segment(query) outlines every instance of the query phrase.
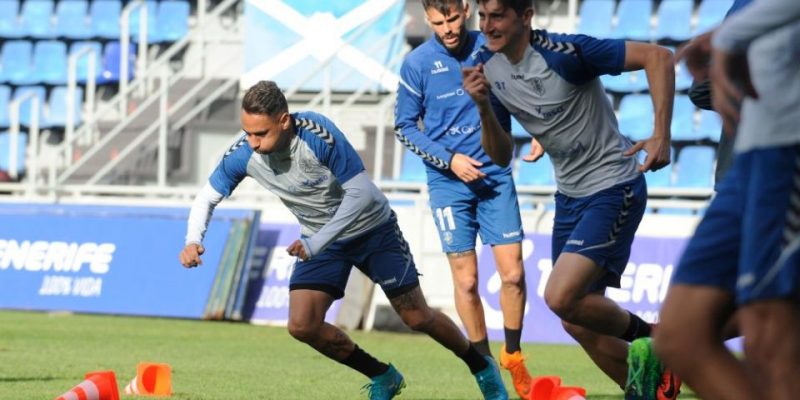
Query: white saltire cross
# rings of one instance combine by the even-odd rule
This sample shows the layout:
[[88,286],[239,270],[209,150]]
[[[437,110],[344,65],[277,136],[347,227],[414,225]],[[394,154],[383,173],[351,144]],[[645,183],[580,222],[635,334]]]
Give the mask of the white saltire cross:
[[323,62],[331,57],[335,57],[373,81],[381,84],[385,90],[392,92],[396,91],[399,78],[395,73],[370,57],[361,50],[343,41],[344,35],[382,14],[396,5],[397,1],[383,0],[369,0],[337,19],[330,13],[315,13],[308,18],[280,0],[248,0],[250,4],[280,22],[303,38],[293,45],[278,53],[271,56],[268,60],[244,73],[241,82],[243,87],[249,87],[262,79],[271,79],[309,56]]

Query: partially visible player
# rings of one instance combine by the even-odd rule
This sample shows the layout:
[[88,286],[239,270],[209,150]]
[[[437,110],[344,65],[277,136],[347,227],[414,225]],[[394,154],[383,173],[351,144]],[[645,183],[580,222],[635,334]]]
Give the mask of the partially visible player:
[[[647,190],[642,172],[662,168],[670,163],[670,125],[674,92],[674,69],[671,51],[655,45],[619,40],[600,40],[588,36],[554,34],[541,30],[530,30],[534,13],[532,0],[478,0],[481,30],[486,37],[486,49],[478,54],[478,67],[464,69],[465,88],[477,104],[483,127],[482,145],[493,161],[500,165],[508,165],[512,157],[513,140],[501,122],[505,113],[512,113],[530,135],[535,137],[552,160],[556,174],[557,187],[552,256],[555,262],[545,290],[545,301],[552,311],[560,317],[567,332],[578,341],[599,368],[626,390],[627,398],[655,399],[657,394],[666,398],[676,398],[679,385],[670,373],[663,373],[648,344],[633,347],[628,368],[628,343],[651,334],[651,326],[634,314],[623,309],[603,294],[608,286],[619,287],[620,277],[627,265],[635,232],[645,211]],[[633,144],[619,132],[613,109],[598,76],[640,69],[646,70],[655,112],[654,133],[649,139]],[[643,165],[639,165],[634,155],[642,149],[648,153]],[[490,102],[490,92],[503,103],[498,107]]]
[[[662,323],[656,338],[656,349],[670,366],[680,373],[701,397],[711,399],[795,399],[800,391],[800,246],[800,112],[800,26],[800,3],[795,0],[757,0],[724,22],[711,38],[711,45],[702,55],[711,58],[711,64],[703,63],[693,70],[696,79],[712,78],[713,108],[722,114],[725,133],[736,132],[735,155],[732,167],[719,186],[718,192],[688,245],[675,272],[661,313]],[[744,338],[745,365],[724,346],[721,333],[727,317],[738,312],[740,330]]]
[[[480,119],[474,104],[462,88],[461,66],[476,64],[471,56],[484,42],[482,34],[465,28],[471,7],[463,0],[423,0],[422,5],[434,36],[408,54],[401,68],[401,80],[398,90],[395,122],[397,139],[425,161],[431,207],[443,250],[447,255],[454,282],[456,308],[470,340],[483,354],[490,355],[482,300],[478,288],[478,264],[475,250],[476,235],[480,234],[483,243],[491,245],[501,283],[500,302],[504,325],[505,342],[500,352],[500,364],[510,371],[516,391],[523,399],[529,396],[531,378],[525,365],[520,344],[526,297],[525,277],[521,254],[522,226],[516,192],[511,169],[494,164],[482,149]],[[420,119],[424,128],[417,127]]]
[[392,399],[405,385],[404,379],[394,366],[379,361],[356,345],[342,330],[324,321],[325,314],[333,301],[342,297],[351,268],[356,266],[380,286],[405,324],[413,329],[427,334],[462,359],[474,375],[485,399],[508,399],[507,392],[494,362],[480,354],[446,315],[428,307],[419,286],[417,270],[408,247],[386,198],[368,178],[361,160],[344,135],[333,123],[322,115],[310,112],[289,113],[286,98],[273,81],[261,81],[249,89],[243,99],[241,114],[242,134],[227,151],[194,201],[189,218],[186,245],[180,255],[180,261],[187,268],[199,266],[204,249],[201,243],[214,208],[248,175],[279,197],[301,224],[301,237],[286,248],[289,254],[298,257],[290,278],[288,331],[293,337],[309,345],[324,355],[361,373],[372,380],[367,386],[369,399]]

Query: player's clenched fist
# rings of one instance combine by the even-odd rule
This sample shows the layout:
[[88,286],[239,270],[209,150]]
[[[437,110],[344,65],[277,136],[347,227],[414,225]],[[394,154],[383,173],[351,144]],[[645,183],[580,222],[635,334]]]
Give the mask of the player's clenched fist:
[[479,64],[474,67],[466,67],[462,68],[463,87],[477,105],[488,105],[490,90],[489,82],[483,72],[483,64]]
[[287,253],[292,256],[298,257],[302,260],[306,260],[309,258],[300,240],[297,240],[287,247]]
[[202,261],[200,257],[205,251],[204,247],[200,244],[196,243],[191,243],[186,245],[179,255],[179,258],[182,265],[187,268],[192,268],[202,264]]

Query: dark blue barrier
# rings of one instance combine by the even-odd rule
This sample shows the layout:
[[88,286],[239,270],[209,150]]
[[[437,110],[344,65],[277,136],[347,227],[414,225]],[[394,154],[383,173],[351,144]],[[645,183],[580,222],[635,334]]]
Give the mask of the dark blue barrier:
[[189,208],[0,204],[0,308],[48,310],[192,318],[204,318],[212,286],[217,276],[232,227],[244,220],[248,226],[259,217],[257,211],[217,209],[205,239],[204,263],[200,268],[185,269],[178,263],[178,254],[183,247]]

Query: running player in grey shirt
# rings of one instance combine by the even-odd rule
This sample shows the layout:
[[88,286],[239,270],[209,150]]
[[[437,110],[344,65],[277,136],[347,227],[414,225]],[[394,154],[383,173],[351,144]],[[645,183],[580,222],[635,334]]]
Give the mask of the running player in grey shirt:
[[[545,290],[545,300],[552,311],[560,317],[567,332],[580,343],[595,363],[633,398],[654,398],[658,389],[665,398],[675,398],[678,386],[669,373],[663,374],[666,384],[658,388],[663,373],[656,367],[644,372],[638,367],[649,364],[649,341],[644,341],[640,351],[634,353],[632,369],[627,366],[628,343],[650,335],[651,327],[638,316],[621,308],[604,294],[607,287],[619,287],[620,277],[627,265],[635,232],[644,213],[648,192],[641,172],[662,168],[670,161],[670,125],[674,92],[674,68],[671,52],[658,46],[620,40],[601,40],[583,35],[552,34],[542,30],[530,30],[534,12],[531,0],[478,0],[481,29],[487,38],[485,48],[473,55],[480,61],[477,68],[464,68],[464,86],[478,106],[483,126],[482,145],[495,163],[506,166],[512,158],[513,144],[510,134],[502,129],[497,117],[507,110],[517,118],[526,131],[539,141],[555,167],[557,187],[552,254],[554,266]],[[613,110],[598,76],[645,68],[656,113],[652,138],[634,144],[620,134]],[[500,100],[504,109],[494,110],[488,96],[490,91]],[[640,149],[648,153],[643,165],[639,165],[635,156]],[[647,383],[637,378],[648,376]]]

